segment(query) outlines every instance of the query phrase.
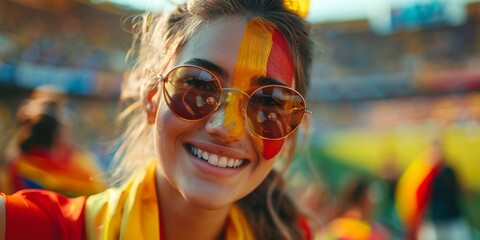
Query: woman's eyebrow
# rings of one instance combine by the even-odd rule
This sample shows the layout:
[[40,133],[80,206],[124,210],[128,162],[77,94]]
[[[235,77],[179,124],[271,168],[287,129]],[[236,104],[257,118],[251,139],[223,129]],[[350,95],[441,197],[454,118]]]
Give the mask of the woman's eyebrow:
[[215,74],[217,77],[225,79],[228,79],[229,75],[228,72],[218,65],[208,60],[204,59],[197,58],[193,58],[185,62],[184,64],[188,64],[198,66],[207,69]]
[[286,84],[278,80],[271,78],[263,76],[254,76],[252,80],[252,85],[276,85],[287,86]]

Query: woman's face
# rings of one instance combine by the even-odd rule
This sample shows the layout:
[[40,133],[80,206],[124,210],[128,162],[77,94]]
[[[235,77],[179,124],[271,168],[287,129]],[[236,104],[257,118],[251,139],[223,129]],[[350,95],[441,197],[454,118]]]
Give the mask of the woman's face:
[[[228,94],[225,101],[217,111],[201,121],[189,122],[179,119],[168,107],[163,96],[157,98],[158,104],[155,133],[155,145],[161,173],[160,184],[170,183],[188,202],[210,209],[215,209],[227,206],[248,194],[259,185],[271,170],[277,157],[285,144],[285,140],[265,140],[251,133],[242,116],[240,106],[243,94]],[[272,82],[292,87],[294,77],[292,59],[284,38],[277,30],[261,28],[265,23],[257,19],[247,20],[240,17],[223,17],[203,25],[185,45],[176,60],[176,65],[188,64],[203,67],[216,74],[223,88],[234,88],[248,93],[257,88]]]

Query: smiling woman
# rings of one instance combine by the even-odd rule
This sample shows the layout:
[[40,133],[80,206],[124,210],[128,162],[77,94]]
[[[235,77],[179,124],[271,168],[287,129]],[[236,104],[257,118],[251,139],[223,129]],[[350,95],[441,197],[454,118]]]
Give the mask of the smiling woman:
[[[193,0],[181,5],[169,14],[149,13],[142,18],[137,18],[135,41],[137,62],[129,72],[122,94],[123,101],[130,104],[121,116],[126,128],[122,135],[117,159],[112,166],[112,188],[96,195],[71,199],[50,192],[26,191],[4,196],[5,202],[0,208],[6,208],[6,238],[43,236],[47,239],[252,239],[310,239],[310,232],[302,214],[285,191],[283,175],[292,160],[296,141],[296,131],[309,111],[304,100],[312,58],[312,46],[306,21],[287,8],[282,0]],[[280,170],[273,166],[278,163],[285,163]]]

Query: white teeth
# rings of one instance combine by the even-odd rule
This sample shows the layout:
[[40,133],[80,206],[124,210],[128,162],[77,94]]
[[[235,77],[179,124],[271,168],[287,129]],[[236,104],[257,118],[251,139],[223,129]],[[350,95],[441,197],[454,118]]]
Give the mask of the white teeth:
[[227,165],[228,159],[227,161],[226,157],[221,157],[219,161],[218,162],[217,166],[222,167],[226,167]]
[[243,160],[228,158],[224,156],[219,157],[215,154],[209,153],[193,146],[192,145],[190,149],[191,153],[201,159],[205,160],[210,164],[214,166],[225,168],[225,167],[234,168],[241,166],[243,162]]
[[237,160],[239,159],[235,160],[234,167],[238,167],[242,165],[243,164],[243,160]]
[[213,154],[212,153],[209,159],[208,158],[208,163],[212,165],[217,166],[218,162],[218,158],[217,155]]

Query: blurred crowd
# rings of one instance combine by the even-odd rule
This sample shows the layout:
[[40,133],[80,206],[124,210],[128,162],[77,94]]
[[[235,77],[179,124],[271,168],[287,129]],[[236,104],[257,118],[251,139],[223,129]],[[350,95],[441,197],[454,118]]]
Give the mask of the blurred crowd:
[[305,180],[304,175],[306,171],[290,179],[294,182],[303,182],[303,187],[297,188],[293,190],[300,205],[316,219],[316,240],[343,239],[398,239],[419,240],[462,239],[471,240],[478,239],[478,223],[475,219],[477,215],[469,211],[477,211],[477,205],[467,204],[475,199],[478,194],[474,189],[465,185],[461,180],[459,171],[445,153],[444,143],[441,138],[433,138],[428,145],[405,169],[401,168],[393,155],[387,157],[379,173],[371,173],[357,169],[349,168],[342,170],[335,183],[331,182],[332,173],[324,174],[332,169],[321,169],[322,175]]
[[105,15],[102,11],[89,8],[82,12],[85,6],[79,5],[74,13],[70,11],[60,14],[53,14],[47,10],[43,11],[33,10],[7,1],[0,4],[2,9],[0,41],[2,46],[0,49],[0,60],[12,63],[20,63],[25,62],[33,64],[82,69],[116,72],[122,72],[125,66],[124,58],[128,40],[122,43],[119,39],[128,39],[128,34],[119,30],[118,25],[111,26],[111,24],[119,24],[119,22],[114,22],[114,18]]

